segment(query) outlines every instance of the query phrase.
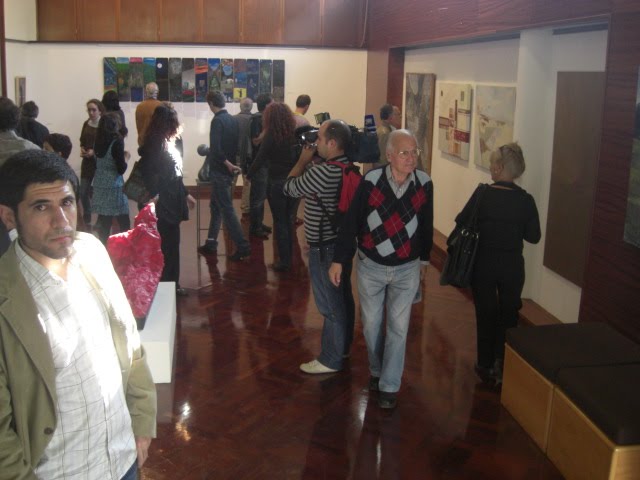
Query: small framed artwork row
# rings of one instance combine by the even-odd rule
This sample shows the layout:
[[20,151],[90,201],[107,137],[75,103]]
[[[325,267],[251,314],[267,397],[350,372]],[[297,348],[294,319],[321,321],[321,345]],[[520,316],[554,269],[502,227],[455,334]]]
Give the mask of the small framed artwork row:
[[285,61],[265,59],[195,58],[139,57],[103,57],[103,83],[104,91],[117,90],[120,102],[141,102],[144,98],[144,87],[147,83],[154,82],[158,84],[159,90],[158,99],[164,101],[205,103],[207,92],[219,90],[223,93],[227,102],[238,102],[246,96],[255,100],[260,93],[271,93],[276,101],[284,101],[285,83]]

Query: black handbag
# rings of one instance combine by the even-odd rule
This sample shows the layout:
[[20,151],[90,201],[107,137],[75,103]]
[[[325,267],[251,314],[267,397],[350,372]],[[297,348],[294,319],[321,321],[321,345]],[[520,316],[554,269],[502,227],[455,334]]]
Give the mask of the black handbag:
[[140,161],[136,161],[128,178],[123,187],[123,191],[128,198],[140,204],[143,204],[149,201],[150,195],[146,188],[144,183],[142,169]]
[[470,286],[477,250],[479,239],[479,233],[477,221],[478,208],[483,194],[487,187],[487,184],[481,184],[476,199],[471,216],[465,226],[457,226],[447,240],[447,258],[444,264],[440,278],[440,285],[450,285],[461,288],[467,288]]

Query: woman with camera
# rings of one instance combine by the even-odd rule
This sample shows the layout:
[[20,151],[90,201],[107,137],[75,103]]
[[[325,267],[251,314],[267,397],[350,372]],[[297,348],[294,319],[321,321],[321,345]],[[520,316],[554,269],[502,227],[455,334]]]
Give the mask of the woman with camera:
[[296,163],[294,144],[295,146],[295,121],[289,107],[283,103],[272,102],[265,108],[263,120],[263,130],[264,138],[256,158],[253,162],[249,171],[249,178],[265,164],[267,165],[268,176],[267,197],[271,209],[274,222],[274,233],[280,261],[273,264],[274,271],[284,272],[290,270],[293,247],[294,224],[295,214],[295,199],[285,196],[283,192],[283,186],[291,169]]
[[516,142],[502,146],[493,152],[490,161],[490,171],[493,184],[478,187],[462,211],[456,218],[456,229],[468,224],[475,206],[478,201],[477,219],[479,232],[479,241],[471,284],[473,293],[477,324],[477,362],[474,370],[483,381],[501,383],[504,354],[505,331],[518,325],[518,312],[522,306],[521,295],[525,278],[523,251],[523,241],[536,244],[540,240],[541,234],[538,214],[534,198],[513,182],[525,171],[525,163],[521,147]]

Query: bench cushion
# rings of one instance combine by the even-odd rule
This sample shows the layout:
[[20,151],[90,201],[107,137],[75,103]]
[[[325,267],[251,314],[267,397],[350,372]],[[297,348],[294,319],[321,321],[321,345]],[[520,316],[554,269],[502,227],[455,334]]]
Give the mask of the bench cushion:
[[640,364],[624,365],[572,368],[563,369],[558,373],[557,385],[586,416],[613,442],[618,445],[640,445]]
[[584,322],[586,323],[551,325],[513,328],[507,331],[507,344],[552,383],[556,383],[557,373],[561,368],[620,364],[640,362],[640,345],[625,337],[607,324],[599,322]]

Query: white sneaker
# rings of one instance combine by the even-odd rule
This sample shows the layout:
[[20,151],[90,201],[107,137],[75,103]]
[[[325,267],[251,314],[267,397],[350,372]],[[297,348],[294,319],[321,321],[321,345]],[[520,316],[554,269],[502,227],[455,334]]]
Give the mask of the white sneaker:
[[338,370],[327,367],[315,359],[309,362],[301,364],[299,368],[304,372],[310,374],[317,374],[334,373],[338,371]]

